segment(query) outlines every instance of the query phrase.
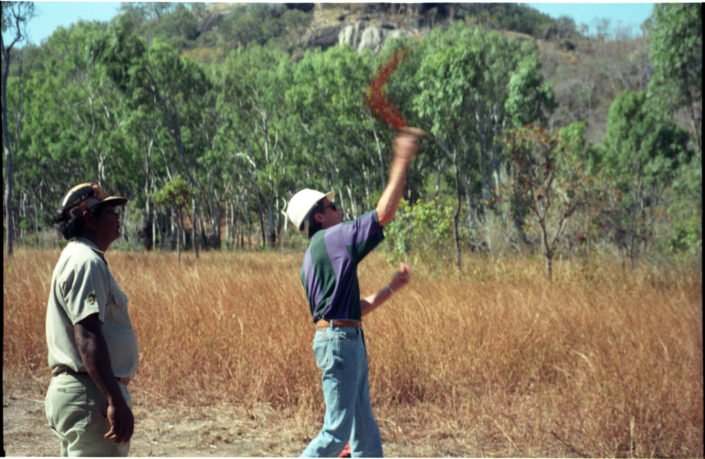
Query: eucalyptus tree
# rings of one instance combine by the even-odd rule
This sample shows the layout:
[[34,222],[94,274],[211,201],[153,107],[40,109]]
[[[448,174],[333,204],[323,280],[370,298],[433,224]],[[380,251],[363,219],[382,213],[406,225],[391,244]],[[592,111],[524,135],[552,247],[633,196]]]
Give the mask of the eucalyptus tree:
[[[6,94],[11,62],[11,56],[14,46],[26,40],[26,24],[34,15],[34,2],[2,2],[0,8],[2,19],[2,34],[0,34],[0,47],[2,54],[1,74],[2,96],[2,121],[4,165],[5,176],[4,203],[5,245],[8,256],[13,256],[13,243],[15,227],[14,217],[13,186],[14,161],[11,136],[9,126],[7,108],[7,99]],[[4,35],[7,31],[10,42],[6,45]],[[18,105],[16,113],[21,114],[22,110]],[[18,96],[18,104],[22,100]]]
[[227,180],[244,181],[248,184],[248,196],[260,222],[262,241],[270,246],[275,245],[282,220],[280,212],[282,203],[286,200],[285,193],[290,184],[296,151],[292,138],[295,127],[283,96],[291,83],[291,64],[287,55],[278,49],[255,46],[237,48],[228,55],[218,75],[219,94],[216,105],[219,121],[219,127],[214,144],[215,158],[209,161],[214,168],[223,167],[226,171]]
[[578,209],[587,205],[593,188],[589,171],[589,158],[585,155],[586,145],[584,138],[585,123],[575,123],[561,130],[549,130],[536,123],[529,126],[519,126],[508,131],[503,137],[509,156],[511,179],[505,191],[518,204],[512,211],[524,213],[524,209],[528,209],[528,215],[522,215],[521,222],[535,222],[539,229],[541,244],[545,260],[546,276],[550,282],[553,278],[553,260],[567,230],[567,225]]
[[[103,65],[107,75],[121,92],[132,110],[140,110],[158,122],[159,129],[170,134],[160,144],[169,158],[178,164],[180,172],[185,176],[193,190],[191,207],[192,237],[193,248],[197,256],[199,251],[198,237],[199,207],[202,192],[196,180],[197,159],[208,149],[213,127],[206,122],[213,106],[211,84],[204,71],[194,63],[182,57],[170,46],[158,40],[153,41],[148,48],[143,40],[136,35],[130,21],[119,17],[106,34],[95,41],[91,49],[94,59]],[[158,176],[160,180],[165,181],[164,175]]]
[[202,210],[210,212],[214,207],[208,204],[210,198],[200,165],[200,159],[211,148],[216,127],[213,121],[215,100],[212,83],[203,69],[195,63],[179,55],[178,51],[157,39],[150,46],[147,53],[147,71],[152,87],[150,91],[153,98],[153,107],[161,116],[163,126],[169,134],[178,154],[178,162],[193,191],[192,200],[192,241],[195,252],[198,256],[199,242],[205,244]]
[[160,188],[154,192],[152,198],[155,204],[172,208],[175,212],[177,230],[175,240],[176,244],[177,258],[180,263],[181,258],[181,243],[184,225],[184,211],[188,209],[189,202],[192,201],[192,190],[187,182],[178,173]]
[[653,73],[648,92],[657,102],[657,106],[672,111],[682,108],[688,113],[697,149],[702,153],[702,5],[695,3],[665,3],[654,5],[653,18],[648,25],[649,54],[653,68]]
[[[426,130],[431,130],[427,119],[422,118],[414,108],[414,99],[427,81],[420,81],[416,74],[427,53],[435,52],[433,40],[419,40],[414,37],[403,37],[388,42],[375,59],[376,66],[384,66],[400,52],[403,58],[386,83],[385,97],[398,111],[408,124]],[[448,159],[433,141],[426,138],[421,140],[420,151],[411,165],[408,173],[406,194],[411,206],[417,199],[423,198],[431,202],[437,202],[436,198],[449,192],[446,182],[452,182],[452,174],[447,174],[452,167]],[[388,126],[383,126],[378,122],[380,137],[389,138],[393,134]],[[451,186],[450,193],[455,189]]]
[[26,86],[26,119],[20,136],[25,147],[18,157],[18,181],[27,197],[28,204],[36,209],[35,219],[46,220],[53,208],[45,209],[46,204],[56,200],[70,184],[91,180],[109,183],[111,189],[132,196],[134,163],[124,146],[125,138],[119,127],[124,111],[124,106],[112,85],[100,78],[100,73],[85,51],[95,35],[101,33],[102,27],[99,23],[82,22],[69,28],[61,28],[49,37],[45,45],[53,51],[43,54],[40,67],[36,65]]
[[291,88],[287,92],[286,97],[296,115],[298,140],[303,161],[309,171],[305,177],[299,179],[297,186],[304,186],[334,189],[347,217],[354,217],[373,201],[374,194],[381,190],[385,182],[386,164],[390,160],[383,154],[388,147],[383,134],[365,102],[366,91],[372,75],[371,55],[367,52],[357,53],[346,46],[336,46],[324,52],[318,50],[309,52],[296,64]]
[[616,241],[625,251],[631,261],[632,268],[636,268],[642,251],[653,241],[653,228],[658,217],[657,208],[662,205],[663,192],[672,184],[679,166],[690,163],[692,152],[687,146],[689,138],[687,132],[665,118],[648,104],[646,93],[627,91],[616,98],[610,109],[606,136],[599,150],[600,166],[611,179],[613,184],[615,205],[605,218]]
[[[536,52],[531,44],[511,39],[497,32],[455,26],[447,31],[435,31],[425,38],[430,41],[417,73],[418,92],[414,99],[414,109],[425,125],[430,127],[439,147],[451,161],[454,174],[456,205],[454,232],[457,268],[461,266],[459,226],[463,196],[466,200],[468,215],[479,214],[478,220],[488,220],[494,211],[501,214],[497,201],[503,166],[503,147],[498,138],[505,130],[515,124],[544,119],[553,106],[550,88],[544,85]],[[486,235],[486,243],[491,246],[491,237]]]

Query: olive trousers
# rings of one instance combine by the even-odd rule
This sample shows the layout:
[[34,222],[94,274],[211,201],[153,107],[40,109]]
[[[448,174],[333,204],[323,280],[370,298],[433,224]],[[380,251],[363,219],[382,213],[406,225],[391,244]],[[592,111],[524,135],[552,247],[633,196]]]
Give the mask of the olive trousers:
[[[48,424],[60,441],[60,456],[123,457],[127,456],[129,451],[129,443],[119,443],[103,438],[110,428],[106,415],[108,402],[88,374],[69,374],[65,373],[52,377],[45,400],[45,408]],[[120,383],[123,395],[128,405],[132,406],[131,398],[126,386]]]

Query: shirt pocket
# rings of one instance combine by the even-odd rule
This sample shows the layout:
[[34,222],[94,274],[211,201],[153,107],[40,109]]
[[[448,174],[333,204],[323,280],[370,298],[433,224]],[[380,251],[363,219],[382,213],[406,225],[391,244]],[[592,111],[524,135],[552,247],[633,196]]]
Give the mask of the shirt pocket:
[[126,327],[131,329],[131,325],[128,313],[128,303],[129,301],[127,296],[118,285],[111,273],[110,278],[110,287],[108,297],[106,315],[106,321],[117,327]]

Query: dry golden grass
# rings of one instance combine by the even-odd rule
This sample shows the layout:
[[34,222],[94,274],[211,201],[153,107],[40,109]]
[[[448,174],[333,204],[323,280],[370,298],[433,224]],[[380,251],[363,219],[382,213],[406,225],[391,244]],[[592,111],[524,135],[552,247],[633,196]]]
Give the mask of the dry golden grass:
[[[414,265],[412,284],[364,320],[370,359],[372,396],[385,440],[437,447],[418,450],[425,455],[504,456],[703,457],[703,349],[701,272],[683,269],[623,273],[618,264],[558,263],[553,285],[544,280],[541,261],[467,259],[463,278]],[[302,430],[313,433],[320,426],[322,398],[310,344],[313,332],[298,275],[301,254],[252,253],[185,255],[179,265],[174,254],[108,252],[109,265],[128,296],[141,351],[139,374],[131,386],[138,395],[138,403],[174,400],[200,406],[227,400],[247,407],[270,406],[295,420]],[[41,393],[48,382],[44,333],[44,317],[51,273],[59,251],[18,250],[13,260],[4,259],[3,387],[34,384]],[[363,294],[383,285],[394,270],[375,252],[359,269]]]

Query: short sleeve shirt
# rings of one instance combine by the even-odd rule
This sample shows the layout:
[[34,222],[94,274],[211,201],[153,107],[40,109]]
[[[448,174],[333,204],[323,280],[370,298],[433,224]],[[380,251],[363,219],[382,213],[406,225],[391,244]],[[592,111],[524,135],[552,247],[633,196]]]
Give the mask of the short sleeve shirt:
[[128,298],[118,285],[100,251],[87,239],[78,238],[69,242],[62,252],[53,272],[46,316],[46,333],[48,349],[48,363],[54,374],[62,366],[77,372],[85,372],[86,370],[77,348],[73,330],[74,325],[93,314],[97,314],[102,324],[101,330],[106,342],[114,375],[118,377],[135,377],[138,361],[138,350],[136,337],[128,312]]
[[305,254],[301,270],[301,278],[309,304],[313,321],[338,319],[361,320],[360,292],[357,271],[358,263],[384,239],[383,227],[380,225],[376,211],[372,211],[355,220],[341,223],[315,233]]

